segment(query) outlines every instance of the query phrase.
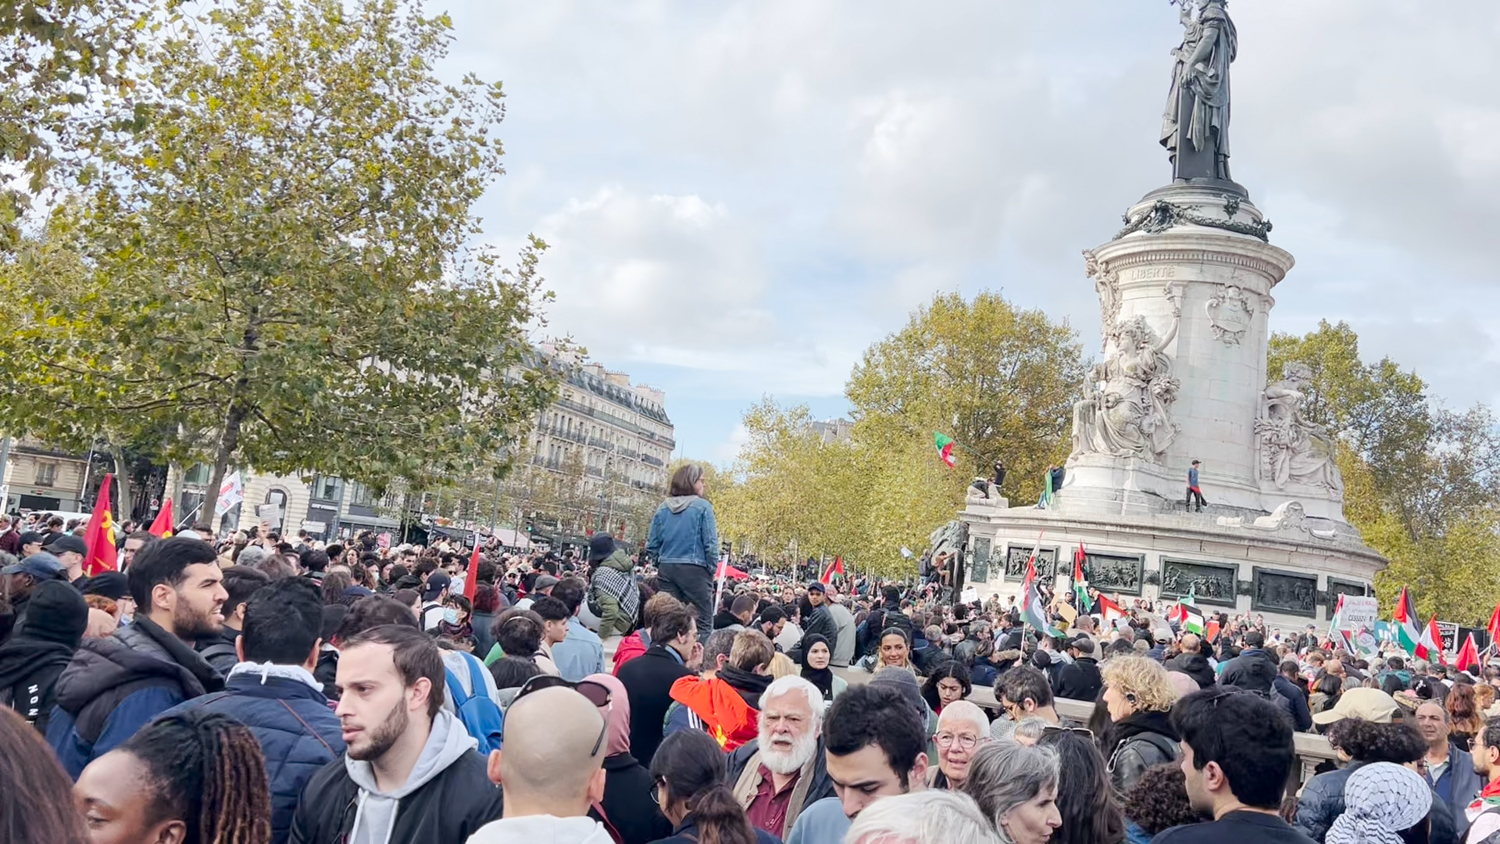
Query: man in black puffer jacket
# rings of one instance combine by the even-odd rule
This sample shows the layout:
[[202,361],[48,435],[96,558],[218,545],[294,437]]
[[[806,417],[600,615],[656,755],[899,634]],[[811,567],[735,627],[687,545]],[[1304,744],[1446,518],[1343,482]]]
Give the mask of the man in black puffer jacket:
[[346,750],[339,723],[311,670],[317,665],[322,621],[322,597],[316,585],[304,578],[286,578],[263,586],[244,601],[243,627],[235,645],[239,660],[228,670],[225,691],[193,699],[163,714],[167,715],[201,709],[229,715],[252,729],[265,758],[271,793],[273,844],[286,842],[299,796],[313,775]]
[[45,736],[51,710],[54,704],[54,685],[78,648],[88,622],[88,607],[83,598],[72,585],[57,579],[39,583],[31,594],[28,625],[0,647],[0,705],[10,706]]
[[[1264,636],[1260,631],[1252,629],[1245,633],[1243,639],[1245,647],[1238,656],[1226,663],[1220,675],[1219,684],[1226,686],[1232,686],[1257,694],[1269,700],[1285,713],[1296,729],[1303,729],[1297,716],[1294,702],[1289,695],[1278,689],[1279,667],[1273,654],[1264,648]],[[1310,712],[1307,723],[1310,727]]]

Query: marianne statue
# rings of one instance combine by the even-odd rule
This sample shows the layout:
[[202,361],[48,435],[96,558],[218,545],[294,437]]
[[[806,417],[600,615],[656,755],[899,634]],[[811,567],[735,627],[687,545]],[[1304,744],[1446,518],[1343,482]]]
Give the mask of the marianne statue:
[[1182,6],[1183,42],[1173,52],[1175,60],[1160,142],[1172,155],[1174,180],[1210,179],[1232,182],[1229,171],[1230,66],[1238,51],[1236,30],[1225,8],[1227,0],[1172,0]]

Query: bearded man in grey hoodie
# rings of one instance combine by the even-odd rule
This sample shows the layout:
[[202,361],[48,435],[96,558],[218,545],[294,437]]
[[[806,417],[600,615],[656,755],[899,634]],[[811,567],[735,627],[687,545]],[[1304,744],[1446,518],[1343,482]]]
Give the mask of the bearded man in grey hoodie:
[[336,711],[348,753],[324,767],[309,781],[293,818],[290,844],[408,844],[463,841],[488,822],[502,815],[502,795],[486,774],[486,761],[462,723],[443,708],[445,681],[443,659],[430,637],[402,624],[370,628],[342,643],[336,682],[341,695]]
[[546,842],[550,844],[613,844],[613,839],[604,826],[588,816],[589,807],[603,799],[605,783],[604,760],[607,749],[602,741],[606,724],[597,707],[578,691],[557,685],[519,696],[506,713],[503,749],[490,754],[489,776],[502,784],[505,796],[504,819],[488,823],[468,839],[468,844],[510,844],[514,842]]

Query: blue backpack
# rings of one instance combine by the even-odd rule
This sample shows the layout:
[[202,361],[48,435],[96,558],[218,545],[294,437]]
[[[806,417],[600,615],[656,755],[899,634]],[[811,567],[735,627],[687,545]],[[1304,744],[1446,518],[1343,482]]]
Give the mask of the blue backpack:
[[461,684],[451,670],[445,669],[447,690],[453,701],[456,712],[468,732],[478,743],[478,752],[487,756],[491,751],[501,749],[502,744],[504,715],[497,703],[489,697],[482,673],[487,670],[477,658],[468,654],[462,654],[469,669],[470,684],[474,691],[472,696],[465,693]]

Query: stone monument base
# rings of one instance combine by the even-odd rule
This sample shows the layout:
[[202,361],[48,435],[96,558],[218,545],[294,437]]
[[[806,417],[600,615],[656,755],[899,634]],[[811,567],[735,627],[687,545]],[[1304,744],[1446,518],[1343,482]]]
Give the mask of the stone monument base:
[[1386,564],[1346,523],[1308,517],[1298,501],[1285,501],[1270,513],[1212,504],[1202,512],[1188,512],[1180,498],[1170,503],[1158,496],[1121,490],[1119,502],[1073,497],[1067,485],[1050,508],[989,506],[972,500],[959,516],[969,527],[970,582],[985,594],[1018,595],[1028,556],[1039,543],[1039,575],[1058,589],[1070,589],[1074,555],[1082,542],[1089,584],[1127,605],[1137,598],[1169,604],[1193,590],[1204,613],[1263,614],[1270,625],[1285,631],[1311,624],[1326,627],[1339,593],[1373,595],[1373,575]]

